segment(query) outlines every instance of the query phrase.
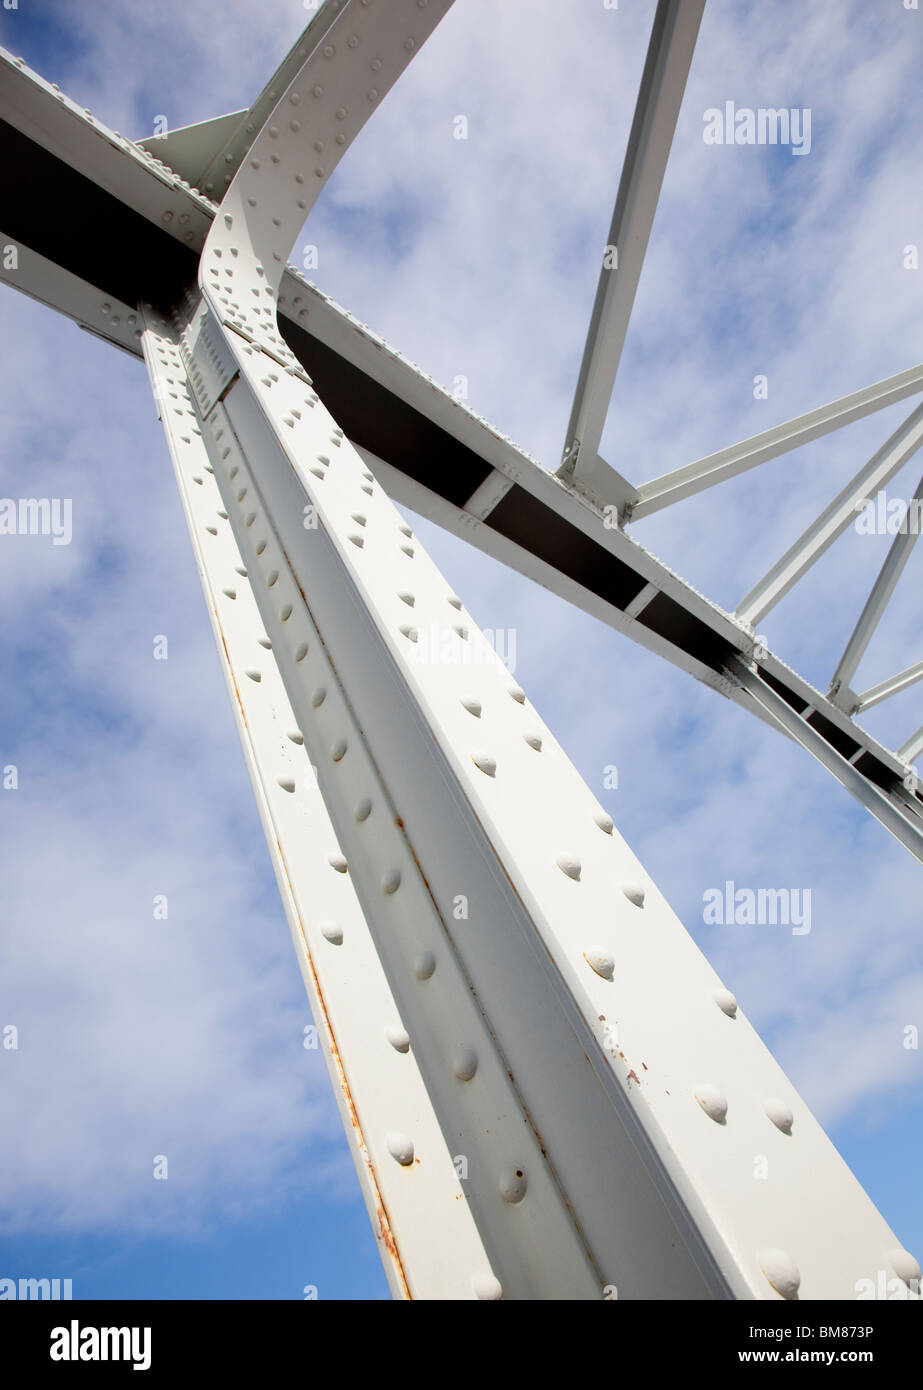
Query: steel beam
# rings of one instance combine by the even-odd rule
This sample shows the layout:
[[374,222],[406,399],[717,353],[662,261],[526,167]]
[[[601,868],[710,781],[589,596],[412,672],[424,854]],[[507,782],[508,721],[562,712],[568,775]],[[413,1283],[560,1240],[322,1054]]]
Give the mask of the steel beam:
[[706,0],[659,0],[640,86],[569,422],[559,475],[597,503],[614,505],[621,510],[635,494],[633,486],[598,456],[598,452],[659,197]]
[[739,443],[642,485],[628,506],[625,520],[635,521],[797,448],[923,390],[923,365],[919,365],[756,435]]
[[919,662],[881,683],[856,696],[856,702],[850,712],[859,713],[879,703],[915,683],[923,678],[923,662]]
[[922,725],[906,743],[902,745],[898,752],[899,756],[904,758],[908,764],[914,762],[923,750],[923,727]]
[[857,510],[905,464],[923,442],[923,405],[915,410],[865,466],[739,604],[735,614],[744,624],[755,625],[769,612],[855,519]]
[[[888,1264],[911,1285],[919,1272],[852,1175],[464,608],[438,573],[279,335],[275,309],[287,245],[330,170],[308,151],[342,129],[350,137],[417,48],[445,7],[395,0],[386,10],[349,3],[284,91],[229,189],[203,251],[198,289],[168,319],[148,310],[144,339],[232,689],[243,684],[240,725],[286,907],[395,1294],[427,1298],[853,1298],[857,1280]],[[774,1181],[756,1186],[740,1154],[770,1154]],[[374,99],[367,94],[369,52],[380,60]],[[316,803],[313,765],[326,812]]]
[[[349,435],[391,495],[590,613],[765,719],[723,671],[727,657],[753,648],[753,634],[704,597],[526,453],[288,265],[276,300],[281,336],[315,380]],[[95,333],[140,356],[140,328],[129,323],[139,298],[168,302],[197,277],[198,253],[218,206],[140,147],[114,133],[8,54],[0,53],[0,117],[15,134],[41,137],[22,153],[20,176],[2,182],[0,197],[19,243],[20,267],[3,275],[8,284],[35,295]],[[763,659],[791,700],[809,701],[823,711],[836,737],[852,737],[878,775],[901,775],[901,762],[776,657]],[[46,257],[31,246],[23,227],[40,236],[55,225],[57,197],[36,212],[33,204],[46,186],[52,195],[67,178],[74,184],[74,203],[86,220],[86,235],[45,236]]]
[[[918,806],[872,785],[851,762],[836,751],[808,721],[788,704],[759,674],[740,661],[734,661],[732,672],[754,700],[827,769],[918,861],[923,862],[923,822]],[[906,762],[910,760],[905,747],[901,752]]]
[[923,480],[922,478],[905,512],[904,523],[911,517],[911,524],[896,535],[859,619],[835,671],[832,679],[829,694],[839,703],[838,696],[849,684],[887,605],[919,535],[919,511],[917,505],[923,498]]

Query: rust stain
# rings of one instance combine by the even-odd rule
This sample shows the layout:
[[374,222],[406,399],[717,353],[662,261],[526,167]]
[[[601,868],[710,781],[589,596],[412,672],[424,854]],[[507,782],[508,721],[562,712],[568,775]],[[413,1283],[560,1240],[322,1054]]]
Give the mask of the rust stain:
[[627,1076],[627,1080],[629,1084],[629,1091],[631,1081],[634,1080],[636,1084],[641,1085],[640,1080],[634,1070],[630,1070]]
[[223,630],[218,615],[217,610],[213,605],[213,611],[215,614],[218,629],[227,664],[229,674],[234,692],[245,728],[247,724],[246,717],[238,686],[235,678]]
[[[399,1250],[392,1231],[384,1199],[379,1188],[337,1043],[322,990],[304,932],[304,926],[298,914],[298,928],[304,948],[305,959],[322,1016],[330,1055],[360,1151],[364,1160],[375,1203],[380,1237],[392,1260],[400,1285],[403,1297],[412,1302],[412,1297]],[[292,902],[296,901],[280,842],[276,836],[275,842],[279,859]]]

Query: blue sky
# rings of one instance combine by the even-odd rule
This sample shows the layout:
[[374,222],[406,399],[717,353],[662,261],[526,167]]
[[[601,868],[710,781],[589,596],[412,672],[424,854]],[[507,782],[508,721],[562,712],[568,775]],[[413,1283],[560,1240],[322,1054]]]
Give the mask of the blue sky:
[[[73,1277],[77,1297],[299,1298],[308,1283],[324,1298],[385,1298],[385,1284],[321,1060],[300,1045],[308,1013],[216,658],[166,450],[143,368],[6,288],[0,294],[8,352],[1,381],[3,495],[74,498],[73,544],[6,536],[0,548],[2,763],[19,767],[20,789],[1,793],[0,1022],[19,1026],[20,1050],[0,1053],[4,1138],[0,1178],[0,1275]],[[916,1175],[923,1122],[919,1053],[902,1047],[903,1027],[923,1023],[918,866],[818,766],[743,711],[561,601],[422,522],[422,540],[483,627],[516,630],[519,680],[910,1251],[923,1251],[923,1204]],[[903,269],[903,246],[923,243],[918,144],[923,17],[900,4],[813,0],[742,5],[710,0],[601,452],[639,483],[921,360],[923,273]],[[460,0],[337,170],[298,243],[319,247],[314,281],[442,382],[468,377],[471,406],[553,468],[561,448],[654,4],[629,0],[609,12],[596,0]],[[141,139],[163,113],[173,128],[248,104],[307,20],[303,6],[230,3],[74,6],[25,0],[0,16],[0,42],[118,131]],[[633,534],[708,596],[730,608],[910,411],[912,400],[638,524]],[[891,539],[848,532],[762,625],[775,651],[825,687]],[[812,107],[812,153],[703,144],[702,112],[724,104]],[[811,889],[812,932],[799,938],[772,926],[705,926],[702,893],[731,879],[741,886]],[[864,687],[919,659],[919,563],[915,554],[859,675]],[[893,745],[923,722],[920,686],[869,714],[868,727]],[[913,459],[888,494],[909,497],[918,481]],[[170,1154],[170,1182],[152,1181],[153,1154]],[[152,920],[151,899],[169,895],[170,920]],[[151,660],[158,633],[170,637],[170,661]],[[469,115],[469,140],[451,138],[455,115]],[[769,376],[768,400],[753,399],[753,377]],[[602,785],[609,764],[618,765],[618,790]]]

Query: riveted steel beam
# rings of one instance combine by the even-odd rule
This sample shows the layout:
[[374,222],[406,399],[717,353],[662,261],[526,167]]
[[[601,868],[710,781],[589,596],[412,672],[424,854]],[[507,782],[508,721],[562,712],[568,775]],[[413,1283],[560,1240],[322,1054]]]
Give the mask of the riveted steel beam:
[[[336,134],[344,149],[446,7],[397,0],[386,9],[347,3],[275,105],[227,193],[204,248],[198,285],[169,319],[150,313],[144,346],[154,371],[183,384],[178,404],[164,402],[191,524],[222,641],[241,614],[228,672],[244,671],[248,755],[313,1001],[325,1010],[328,1055],[343,1096],[371,1209],[386,1211],[392,1286],[404,1296],[491,1298],[851,1298],[856,1280],[888,1260],[911,1281],[915,1268],[528,701],[431,562],[279,333],[276,304],[288,246],[337,157]],[[740,1152],[771,1151],[775,1181],[756,1190]],[[298,781],[308,760],[315,769],[328,821]],[[450,1271],[433,1270],[433,1248],[450,1252]],[[818,1185],[836,1201],[811,1202]]]

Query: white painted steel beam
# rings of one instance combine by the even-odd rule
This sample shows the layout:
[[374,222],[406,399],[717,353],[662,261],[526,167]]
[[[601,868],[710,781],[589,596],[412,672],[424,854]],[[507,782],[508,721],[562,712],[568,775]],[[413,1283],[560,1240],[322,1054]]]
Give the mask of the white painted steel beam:
[[906,760],[907,764],[914,762],[923,750],[923,725],[916,732],[898,751],[898,755]]
[[[891,796],[869,782],[851,762],[839,754],[803,716],[796,711],[756,673],[743,662],[736,661],[732,670],[752,698],[827,769],[918,861],[923,862],[923,822],[918,804],[895,795]],[[905,746],[899,754],[906,761],[910,760]]]
[[[330,414],[278,332],[275,305],[289,243],[330,169],[311,150],[342,130],[348,140],[423,40],[443,7],[396,0],[386,9],[348,4],[281,96],[226,196],[202,254],[199,290],[178,307],[172,322],[149,313],[145,342],[232,686],[244,682],[240,726],[301,961],[323,1031],[367,1195],[395,1292],[403,1296],[490,1298],[853,1298],[857,1280],[885,1267],[912,1283],[919,1273],[547,729]],[[751,1153],[771,1154],[773,1182],[752,1183]],[[302,778],[313,764],[329,820]],[[377,62],[374,97],[368,94],[370,53]]]
[[559,474],[597,503],[616,505],[621,510],[630,500],[636,489],[599,456],[598,452],[659,197],[706,0],[659,0],[640,86],[566,437],[564,455]]
[[852,712],[857,713],[865,710],[902,691],[923,678],[923,660],[856,696],[857,702]]
[[923,405],[915,410],[866,465],[837,496],[817,519],[747,595],[736,609],[736,616],[747,625],[755,625],[769,612],[854,520],[858,509],[901,468],[923,443]]
[[905,512],[904,524],[906,528],[896,534],[887,556],[833,676],[829,693],[834,700],[848,686],[877,627],[919,535],[919,513],[917,504],[923,499],[923,478]]
[[[376,436],[379,416],[389,420],[381,447],[396,444],[387,463],[366,448],[363,454],[390,494],[595,616],[779,728],[728,676],[716,652],[749,654],[754,634],[696,591],[622,529],[607,526],[605,517],[512,442],[288,265],[277,298],[283,334],[303,361],[315,362],[345,413],[344,423]],[[103,253],[90,265],[68,257],[76,244],[67,238],[53,242],[62,265],[20,244],[20,269],[6,273],[3,280],[73,317],[80,325],[141,357],[139,329],[130,322],[135,304],[113,294],[107,283],[130,272],[146,283],[153,271],[159,300],[194,278],[198,251],[218,207],[180,175],[88,114],[18,60],[0,50],[0,119],[42,141],[27,153],[30,162],[51,154],[84,179],[83,200],[116,197],[127,223],[87,206]],[[760,663],[788,690],[790,699],[811,701],[837,736],[855,740],[853,762],[869,770],[872,779],[903,777],[903,762],[771,653]],[[477,480],[453,502],[450,488],[458,492],[459,461]],[[524,506],[535,511],[530,526],[508,529]],[[20,185],[15,178],[4,186],[8,208],[14,208]],[[406,412],[395,427],[395,410]],[[353,386],[342,389],[349,372]]]
[[923,390],[923,365],[918,365],[800,416],[642,485],[628,507],[625,520],[635,521],[797,448]]

